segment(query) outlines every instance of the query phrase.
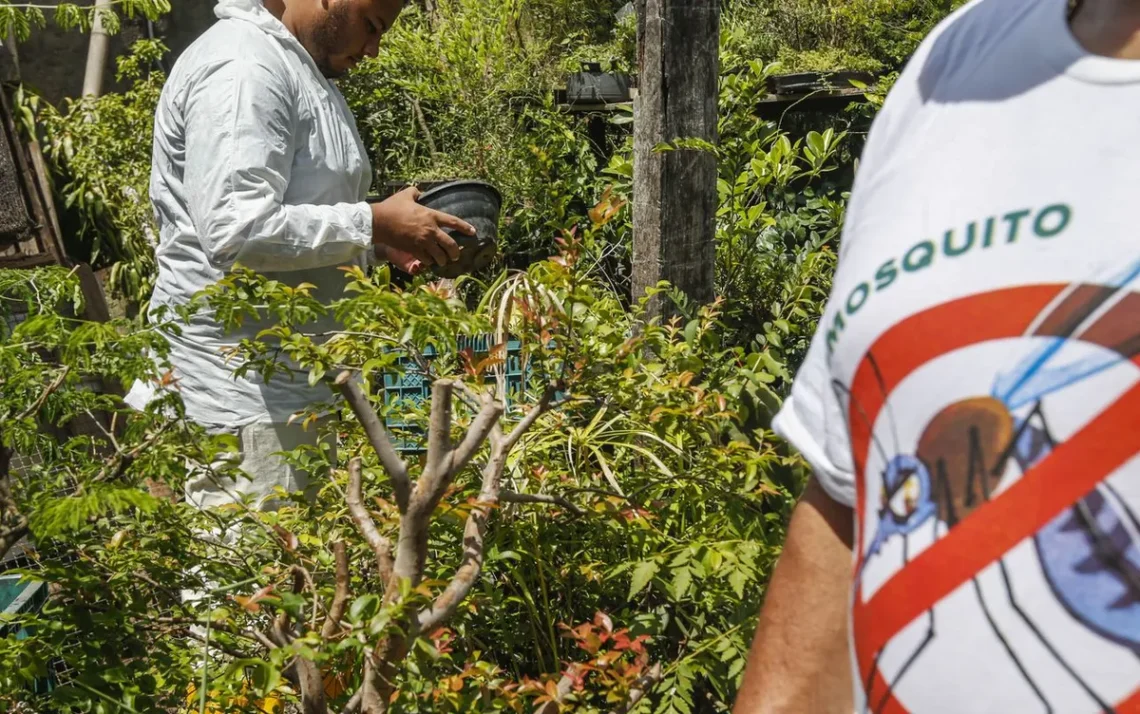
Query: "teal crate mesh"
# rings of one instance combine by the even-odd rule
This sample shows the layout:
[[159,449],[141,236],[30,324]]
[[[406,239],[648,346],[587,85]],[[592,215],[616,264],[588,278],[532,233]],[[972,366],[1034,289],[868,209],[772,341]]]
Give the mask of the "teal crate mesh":
[[[426,374],[411,356],[402,356],[398,360],[401,370],[397,373],[384,374],[385,404],[391,408],[385,422],[389,429],[395,431],[394,439],[398,451],[417,452],[423,450],[422,431],[417,425],[402,420],[399,415],[403,406],[414,408],[430,400],[431,388],[430,375]],[[527,382],[531,376],[529,366],[524,363],[520,340],[508,339],[503,364],[484,372],[484,382],[489,385],[494,385],[500,374],[505,377],[507,407],[522,402],[526,394]],[[487,356],[496,343],[490,335],[457,338],[457,351],[471,350],[476,361]],[[423,350],[423,357],[430,363],[436,356],[436,351],[429,346]]]
[[[7,618],[38,612],[46,600],[48,587],[42,582],[28,582],[18,575],[0,575],[0,612],[7,617],[0,621],[0,638],[14,637],[18,640],[26,639],[30,634],[26,629]],[[53,690],[57,683],[55,676],[50,675],[36,680],[30,688],[33,694],[45,694]]]

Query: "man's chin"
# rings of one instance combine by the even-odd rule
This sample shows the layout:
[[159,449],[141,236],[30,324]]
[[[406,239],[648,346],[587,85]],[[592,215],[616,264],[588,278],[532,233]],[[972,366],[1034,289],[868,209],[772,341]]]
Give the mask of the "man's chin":
[[316,63],[319,70],[324,77],[331,80],[340,78],[347,74],[349,68],[339,68],[335,66],[329,61],[318,61]]

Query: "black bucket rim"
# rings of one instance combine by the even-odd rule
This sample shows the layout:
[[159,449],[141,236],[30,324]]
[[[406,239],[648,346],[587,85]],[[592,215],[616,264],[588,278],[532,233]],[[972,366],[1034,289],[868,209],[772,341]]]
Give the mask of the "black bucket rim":
[[501,210],[503,200],[502,195],[498,188],[488,182],[475,179],[455,179],[434,187],[420,195],[418,202],[422,203],[431,198],[457,188],[463,187],[472,188],[481,188],[489,190],[494,197],[497,205],[496,210]]

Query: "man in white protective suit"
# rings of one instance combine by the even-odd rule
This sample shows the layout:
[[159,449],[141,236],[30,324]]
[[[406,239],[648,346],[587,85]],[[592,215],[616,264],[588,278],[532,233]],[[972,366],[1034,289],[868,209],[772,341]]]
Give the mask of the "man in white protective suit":
[[[339,267],[387,260],[414,274],[428,265],[455,261],[460,250],[445,228],[473,235],[474,228],[462,220],[419,205],[414,187],[376,205],[365,202],[372,178],[370,162],[346,102],[332,81],[378,50],[378,42],[399,16],[403,0],[221,0],[215,9],[219,20],[179,58],[163,91],[156,117],[150,191],[159,230],[157,278],[151,311],[186,304],[194,294],[223,277],[237,263],[289,285],[314,284],[316,297],[327,302],[340,296],[346,279]],[[226,350],[259,333],[268,323],[252,321],[229,333],[209,314],[200,311],[179,335],[168,335],[173,374],[190,419],[211,431],[237,436],[241,469],[251,478],[221,483],[209,472],[188,481],[187,501],[203,509],[245,498],[265,507],[278,487],[291,492],[308,488],[308,475],[284,463],[276,454],[316,440],[316,429],[288,423],[290,416],[331,396],[325,386],[310,387],[305,379],[236,377],[224,357]],[[137,409],[153,399],[154,385],[136,384],[126,400]],[[325,332],[334,328],[330,318],[311,325],[314,332]]]

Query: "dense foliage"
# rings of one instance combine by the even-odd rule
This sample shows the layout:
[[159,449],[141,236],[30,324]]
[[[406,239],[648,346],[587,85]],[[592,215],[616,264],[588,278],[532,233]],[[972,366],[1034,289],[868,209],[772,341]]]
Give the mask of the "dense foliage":
[[[226,322],[268,309],[281,323],[263,342],[246,344],[246,369],[271,369],[274,352],[284,348],[315,380],[332,380],[346,368],[372,379],[396,368],[397,357],[435,347],[432,374],[467,382],[475,393],[502,367],[501,359],[457,351],[456,334],[511,334],[523,343],[530,397],[515,393],[507,419],[518,420],[546,384],[557,385],[558,399],[509,456],[502,480],[511,493],[535,496],[535,502],[505,500],[486,535],[483,577],[446,628],[426,631],[399,671],[398,711],[521,711],[546,696],[569,671],[577,680],[566,696],[590,712],[589,697],[623,696],[652,665],[656,692],[641,702],[663,712],[729,705],[764,578],[773,563],[798,475],[797,461],[782,454],[762,428],[776,403],[763,357],[723,345],[714,304],[690,322],[634,328],[639,315],[582,270],[594,230],[553,258],[492,287],[476,309],[428,284],[394,290],[384,275],[348,274],[346,298],[326,308],[298,290],[239,271],[204,297]],[[293,658],[306,656],[338,676],[345,698],[360,686],[362,649],[385,638],[402,613],[454,578],[464,520],[473,508],[484,451],[457,479],[434,517],[424,584],[384,606],[368,585],[372,558],[346,511],[347,460],[362,455],[368,507],[385,536],[400,524],[390,474],[349,416],[339,424],[336,453],[302,449],[293,457],[330,476],[312,505],[299,498],[274,514],[239,507],[206,513],[155,496],[154,480],[177,492],[191,463],[215,464],[227,438],[209,439],[177,416],[177,393],[146,413],[131,412],[112,396],[96,396],[83,386],[91,379],[163,378],[142,355],[161,326],[140,331],[67,319],[30,301],[32,316],[7,335],[2,353],[8,377],[1,406],[6,446],[21,452],[30,439],[39,441],[45,460],[15,472],[11,511],[27,514],[42,555],[27,576],[51,582],[56,594],[42,613],[19,616],[9,625],[34,631],[32,639],[0,639],[4,698],[14,699],[58,659],[74,671],[42,706],[97,711],[113,702],[144,712],[175,705],[201,677],[229,711],[244,711],[238,697],[251,686],[261,696],[292,697],[282,673]],[[318,638],[334,583],[332,543],[345,542],[354,598],[346,616],[349,635]],[[121,429],[76,437],[60,448],[36,432],[36,411],[62,427],[96,409],[111,415]],[[2,276],[23,298],[69,296],[74,287],[63,274]],[[278,613],[315,624],[287,645],[269,649],[249,635]],[[328,308],[342,318],[345,330],[324,343],[303,332],[305,321]],[[207,660],[185,645],[196,637],[195,623],[214,631]],[[402,405],[397,414],[403,424],[428,428],[428,410]],[[605,643],[586,626],[619,638],[605,667],[592,658]],[[185,586],[211,588],[206,601],[182,603],[177,591]],[[240,542],[219,542],[204,533],[241,531]],[[307,586],[286,590],[297,567],[305,568]],[[428,465],[411,457],[412,476],[423,481]],[[474,418],[457,406],[457,423]]]
[[[121,712],[339,710],[366,684],[378,652],[392,664],[390,707],[399,712],[631,711],[660,714],[727,711],[739,682],[754,621],[805,468],[767,428],[810,339],[827,294],[855,159],[875,104],[840,114],[761,121],[753,113],[772,73],[800,69],[867,68],[891,75],[951,0],[735,0],[723,3],[719,142],[662,146],[714,152],[718,158],[717,303],[698,306],[670,293],[682,316],[666,324],[644,323],[640,296],[629,296],[632,161],[631,110],[606,115],[607,145],[591,144],[588,117],[558,107],[552,88],[582,60],[633,69],[635,26],[613,0],[437,0],[409,6],[380,51],[342,84],[376,166],[376,193],[396,182],[463,176],[489,179],[505,194],[499,266],[446,290],[421,278],[397,287],[386,272],[346,273],[345,295],[327,307],[308,293],[238,270],[200,299],[225,322],[268,312],[280,325],[242,348],[241,370],[272,371],[282,351],[303,368],[295,378],[333,385],[339,422],[315,422],[337,449],[302,449],[289,457],[324,477],[312,501],[293,495],[273,514],[238,506],[201,513],[176,498],[192,467],[231,473],[232,437],[209,436],[182,418],[176,382],[150,360],[185,314],[94,324],[75,318],[81,307],[74,278],[65,271],[0,272],[0,314],[30,316],[0,336],[0,554],[27,533],[36,543],[22,575],[51,587],[44,607],[0,620],[0,710]],[[108,272],[110,288],[141,306],[153,283],[153,226],[146,197],[152,117],[164,77],[148,69],[161,47],[144,42],[119,64],[132,89],[59,108],[22,96],[25,123],[44,140],[73,254]],[[498,438],[486,434],[470,463],[450,475],[431,514],[426,563],[416,582],[387,588],[376,546],[352,505],[355,486],[379,537],[395,541],[412,518],[400,504],[399,477],[361,426],[368,419],[336,380],[345,372],[360,376],[372,397],[366,407],[392,422],[411,480],[428,483],[433,470],[425,450],[437,418],[430,405],[385,401],[381,376],[418,368],[455,391],[453,442],[474,431],[488,399],[502,405],[501,428],[509,434],[548,394],[552,400],[502,456],[501,474],[488,481]],[[471,574],[471,523],[482,524],[476,576],[447,618],[419,630],[423,611]],[[168,396],[146,412],[130,411],[117,396],[137,378],[170,387]],[[309,317],[332,310],[344,328],[326,341],[304,331]],[[455,339],[490,334],[491,350],[474,354]],[[321,672],[323,695],[302,683],[306,671]],[[185,603],[181,589],[205,591],[206,598]]]

